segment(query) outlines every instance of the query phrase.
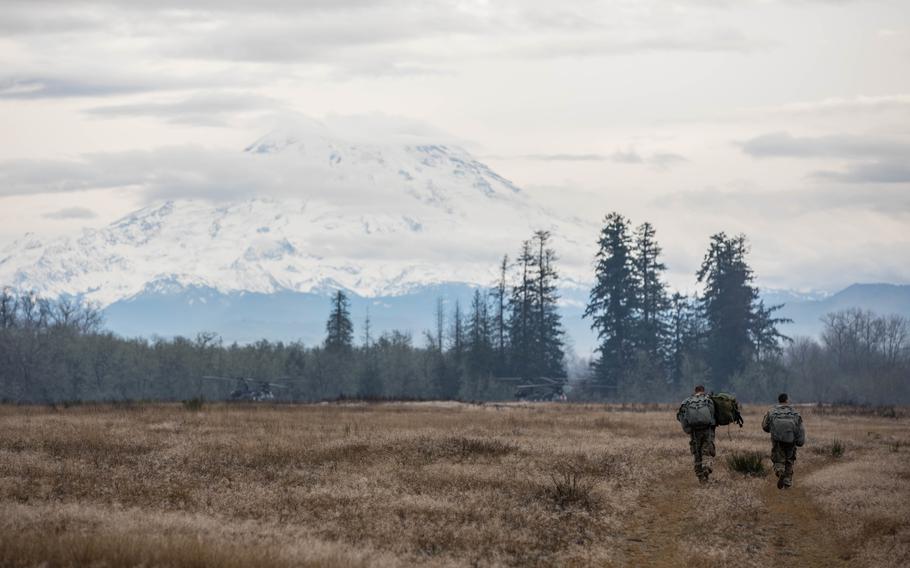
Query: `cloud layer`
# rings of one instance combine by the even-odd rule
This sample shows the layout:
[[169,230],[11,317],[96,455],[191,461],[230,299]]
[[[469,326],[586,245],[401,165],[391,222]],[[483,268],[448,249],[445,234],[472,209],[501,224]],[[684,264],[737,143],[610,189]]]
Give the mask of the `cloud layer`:
[[[908,272],[910,243],[904,227],[910,189],[910,91],[910,10],[904,0],[848,1],[569,0],[557,3],[540,0],[314,0],[197,0],[6,0],[0,20],[0,226],[0,246],[25,231],[60,232],[103,222],[158,199],[191,196],[222,202],[257,195],[284,196],[302,188],[324,199],[345,199],[350,207],[395,209],[396,201],[387,195],[279,160],[268,169],[241,150],[264,134],[314,116],[350,144],[453,144],[465,147],[529,193],[538,206],[593,232],[606,211],[617,210],[657,225],[678,282],[688,285],[710,231],[746,232],[752,237],[759,276],[775,287],[835,288],[844,279],[884,279]],[[594,240],[574,236],[562,258],[587,271]],[[483,242],[451,244],[465,255],[482,248]]]

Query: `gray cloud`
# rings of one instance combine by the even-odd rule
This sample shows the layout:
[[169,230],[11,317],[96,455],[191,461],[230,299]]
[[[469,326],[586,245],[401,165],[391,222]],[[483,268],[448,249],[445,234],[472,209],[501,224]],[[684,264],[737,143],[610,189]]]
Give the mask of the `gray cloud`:
[[225,93],[211,92],[197,94],[185,99],[171,102],[149,102],[95,107],[85,110],[86,114],[100,118],[141,117],[150,117],[176,124],[187,124],[203,126],[225,126],[229,117],[240,113],[282,110],[282,105],[276,100],[250,93]]
[[847,211],[865,210],[891,217],[910,217],[910,192],[898,187],[870,187],[865,191],[858,191],[854,188],[831,186],[822,188],[814,187],[782,191],[764,191],[756,189],[729,191],[714,189],[694,190],[678,192],[653,201],[651,206],[660,209],[695,211],[705,214],[745,218],[758,217],[791,220],[822,211],[840,210]]
[[[0,196],[46,194],[118,188],[132,190],[149,199],[194,197],[221,201],[263,195],[323,196],[361,206],[367,202],[388,200],[389,194],[380,190],[364,195],[363,181],[351,180],[340,174],[328,164],[314,164],[301,159],[298,153],[292,151],[261,157],[254,153],[187,145],[141,150],[85,154],[74,160],[11,160],[0,163]],[[459,145],[457,140],[421,121],[380,114],[352,115],[331,115],[321,122],[291,112],[273,116],[281,132],[342,140],[354,144],[401,144],[438,143]],[[372,181],[383,190],[396,191],[396,185],[378,177]],[[395,181],[401,181],[398,173],[390,173]]]
[[163,85],[156,85],[149,82],[141,82],[121,81],[114,78],[97,80],[85,79],[75,79],[64,76],[46,76],[42,77],[0,77],[0,99],[33,99],[79,97],[96,97],[137,93],[161,89]]
[[656,168],[662,170],[668,169],[672,166],[688,161],[686,158],[678,154],[672,153],[658,153],[648,158],[648,163],[652,165]]
[[473,40],[466,57],[480,60],[490,57],[540,59],[559,57],[593,57],[656,52],[744,52],[768,45],[764,41],[746,36],[743,32],[727,27],[711,29],[681,27],[670,9],[658,3],[644,11],[619,4],[586,3],[554,6],[543,2],[499,2],[484,6],[446,0],[411,2],[404,0],[295,2],[275,0],[255,3],[232,1],[175,2],[115,1],[61,2],[15,0],[9,3],[15,15],[7,25],[0,24],[0,34],[18,38],[39,37],[29,44],[44,50],[59,51],[53,34],[80,35],[95,49],[117,40],[130,45],[136,55],[157,58],[249,63],[306,64],[329,67],[329,75],[336,78],[351,76],[393,76],[444,73],[452,60],[451,41]]
[[[828,171],[819,171],[814,173],[813,177],[823,180],[828,180],[849,183],[910,183],[910,164],[906,161],[885,161],[881,162],[874,162],[854,164],[849,165],[844,172]],[[907,204],[910,209],[910,199]]]
[[69,207],[46,214],[42,216],[49,219],[63,220],[72,219],[88,219],[97,217],[96,213],[89,209],[82,207]]
[[58,6],[48,10],[35,10],[35,3],[29,2],[18,3],[14,2],[5,2],[4,7],[4,16],[0,21],[0,35],[7,36],[18,36],[38,34],[68,34],[84,32],[101,28],[104,24],[104,20],[90,10],[70,10],[72,3],[68,6]]
[[635,164],[642,163],[644,160],[638,153],[632,150],[627,151],[615,151],[610,157],[611,161],[616,163]]
[[893,111],[910,111],[910,94],[895,94],[893,95],[869,96],[859,96],[847,98],[839,97],[828,98],[816,101],[796,102],[773,106],[750,109],[762,113],[803,114],[833,115],[838,114],[875,113]]
[[618,37],[603,32],[589,37],[564,37],[554,41],[542,41],[538,38],[530,39],[528,45],[515,50],[516,55],[537,58],[570,57],[594,57],[627,55],[658,52],[690,52],[694,53],[733,52],[744,53],[772,46],[768,41],[749,37],[737,30],[727,29],[693,30],[689,32],[669,31],[664,34],[645,37]]
[[[659,170],[665,170],[675,165],[688,161],[685,157],[675,153],[665,152],[660,152],[649,155],[643,156],[634,150],[618,150],[609,155],[596,153],[577,153],[531,154],[517,157],[521,159],[540,161],[591,162],[610,162],[620,164],[645,164]],[[504,158],[501,156],[492,156],[496,158]]]
[[530,160],[543,161],[605,161],[609,159],[608,157],[601,154],[597,154],[593,153],[585,154],[556,153],[558,154],[534,154],[521,156],[521,158]]
[[258,189],[272,187],[281,174],[252,167],[246,156],[210,150],[195,146],[157,148],[156,150],[90,154],[73,161],[53,160],[15,160],[0,164],[0,196],[71,192],[100,189],[127,188],[142,192],[150,196],[185,197],[204,197],[214,199],[228,199],[253,195]]
[[910,156],[910,143],[892,139],[884,138],[847,135],[833,135],[814,137],[795,137],[786,132],[776,132],[758,136],[738,144],[744,152],[754,157],[781,157],[812,158],[827,157],[857,159],[861,158],[906,157]]

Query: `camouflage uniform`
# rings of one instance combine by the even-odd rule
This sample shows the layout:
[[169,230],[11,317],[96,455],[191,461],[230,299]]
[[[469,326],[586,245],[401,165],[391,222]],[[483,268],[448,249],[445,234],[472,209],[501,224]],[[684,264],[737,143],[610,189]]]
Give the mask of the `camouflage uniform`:
[[[788,404],[779,404],[767,412],[762,422],[762,429],[772,434],[772,447],[771,456],[773,464],[773,469],[778,479],[778,488],[788,488],[792,486],[793,478],[793,468],[797,455],[797,448],[805,443],[805,433],[801,417],[797,411]],[[775,439],[774,428],[774,421],[783,417],[791,417],[795,418],[797,430],[791,442]]]
[[[713,460],[716,454],[715,443],[715,426],[713,417],[714,407],[713,401],[705,394],[701,393],[692,395],[683,401],[677,413],[677,419],[682,425],[684,431],[690,434],[690,448],[694,461],[694,470],[699,480],[705,482],[713,470]],[[693,402],[700,402],[707,405],[711,415],[710,424],[698,426],[691,425],[687,420],[687,406]]]
[[690,448],[694,458],[694,470],[697,476],[701,480],[707,480],[708,476],[713,470],[713,461],[716,454],[715,443],[715,426],[704,428],[696,428],[691,431]]

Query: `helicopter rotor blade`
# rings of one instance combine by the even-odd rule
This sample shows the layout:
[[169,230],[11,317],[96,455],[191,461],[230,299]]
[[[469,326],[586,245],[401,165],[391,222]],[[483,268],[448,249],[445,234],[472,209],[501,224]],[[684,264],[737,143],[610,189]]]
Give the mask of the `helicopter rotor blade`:
[[219,380],[223,381],[236,382],[237,379],[233,379],[225,377],[213,376],[203,376],[200,378],[210,380]]

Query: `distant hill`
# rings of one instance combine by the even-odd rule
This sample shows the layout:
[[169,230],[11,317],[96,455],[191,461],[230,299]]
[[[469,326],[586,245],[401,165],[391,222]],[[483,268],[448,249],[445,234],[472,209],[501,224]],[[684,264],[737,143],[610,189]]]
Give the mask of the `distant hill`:
[[901,285],[877,283],[859,284],[849,286],[841,291],[826,297],[811,299],[797,299],[782,302],[778,292],[762,296],[768,304],[781,303],[785,304],[778,314],[795,321],[783,327],[784,333],[791,336],[805,336],[818,337],[823,329],[821,318],[828,313],[851,308],[858,308],[882,314],[897,314],[910,318],[910,285]]
[[[178,336],[193,337],[200,331],[215,331],[227,342],[249,343],[262,339],[303,342],[310,346],[324,341],[325,324],[330,308],[329,291],[303,293],[287,291],[271,293],[246,292],[224,293],[212,288],[169,286],[160,285],[131,298],[116,302],[104,310],[107,328],[125,336]],[[424,344],[423,332],[434,328],[437,300],[442,298],[449,319],[456,303],[460,301],[463,313],[467,314],[476,286],[460,283],[422,286],[402,295],[364,297],[349,291],[356,342],[362,341],[365,317],[369,311],[374,339],[385,331],[398,330],[411,333],[416,345]],[[587,320],[581,318],[588,291],[569,289],[562,291],[561,312],[569,341],[579,355],[587,355],[594,348],[594,335]]]

